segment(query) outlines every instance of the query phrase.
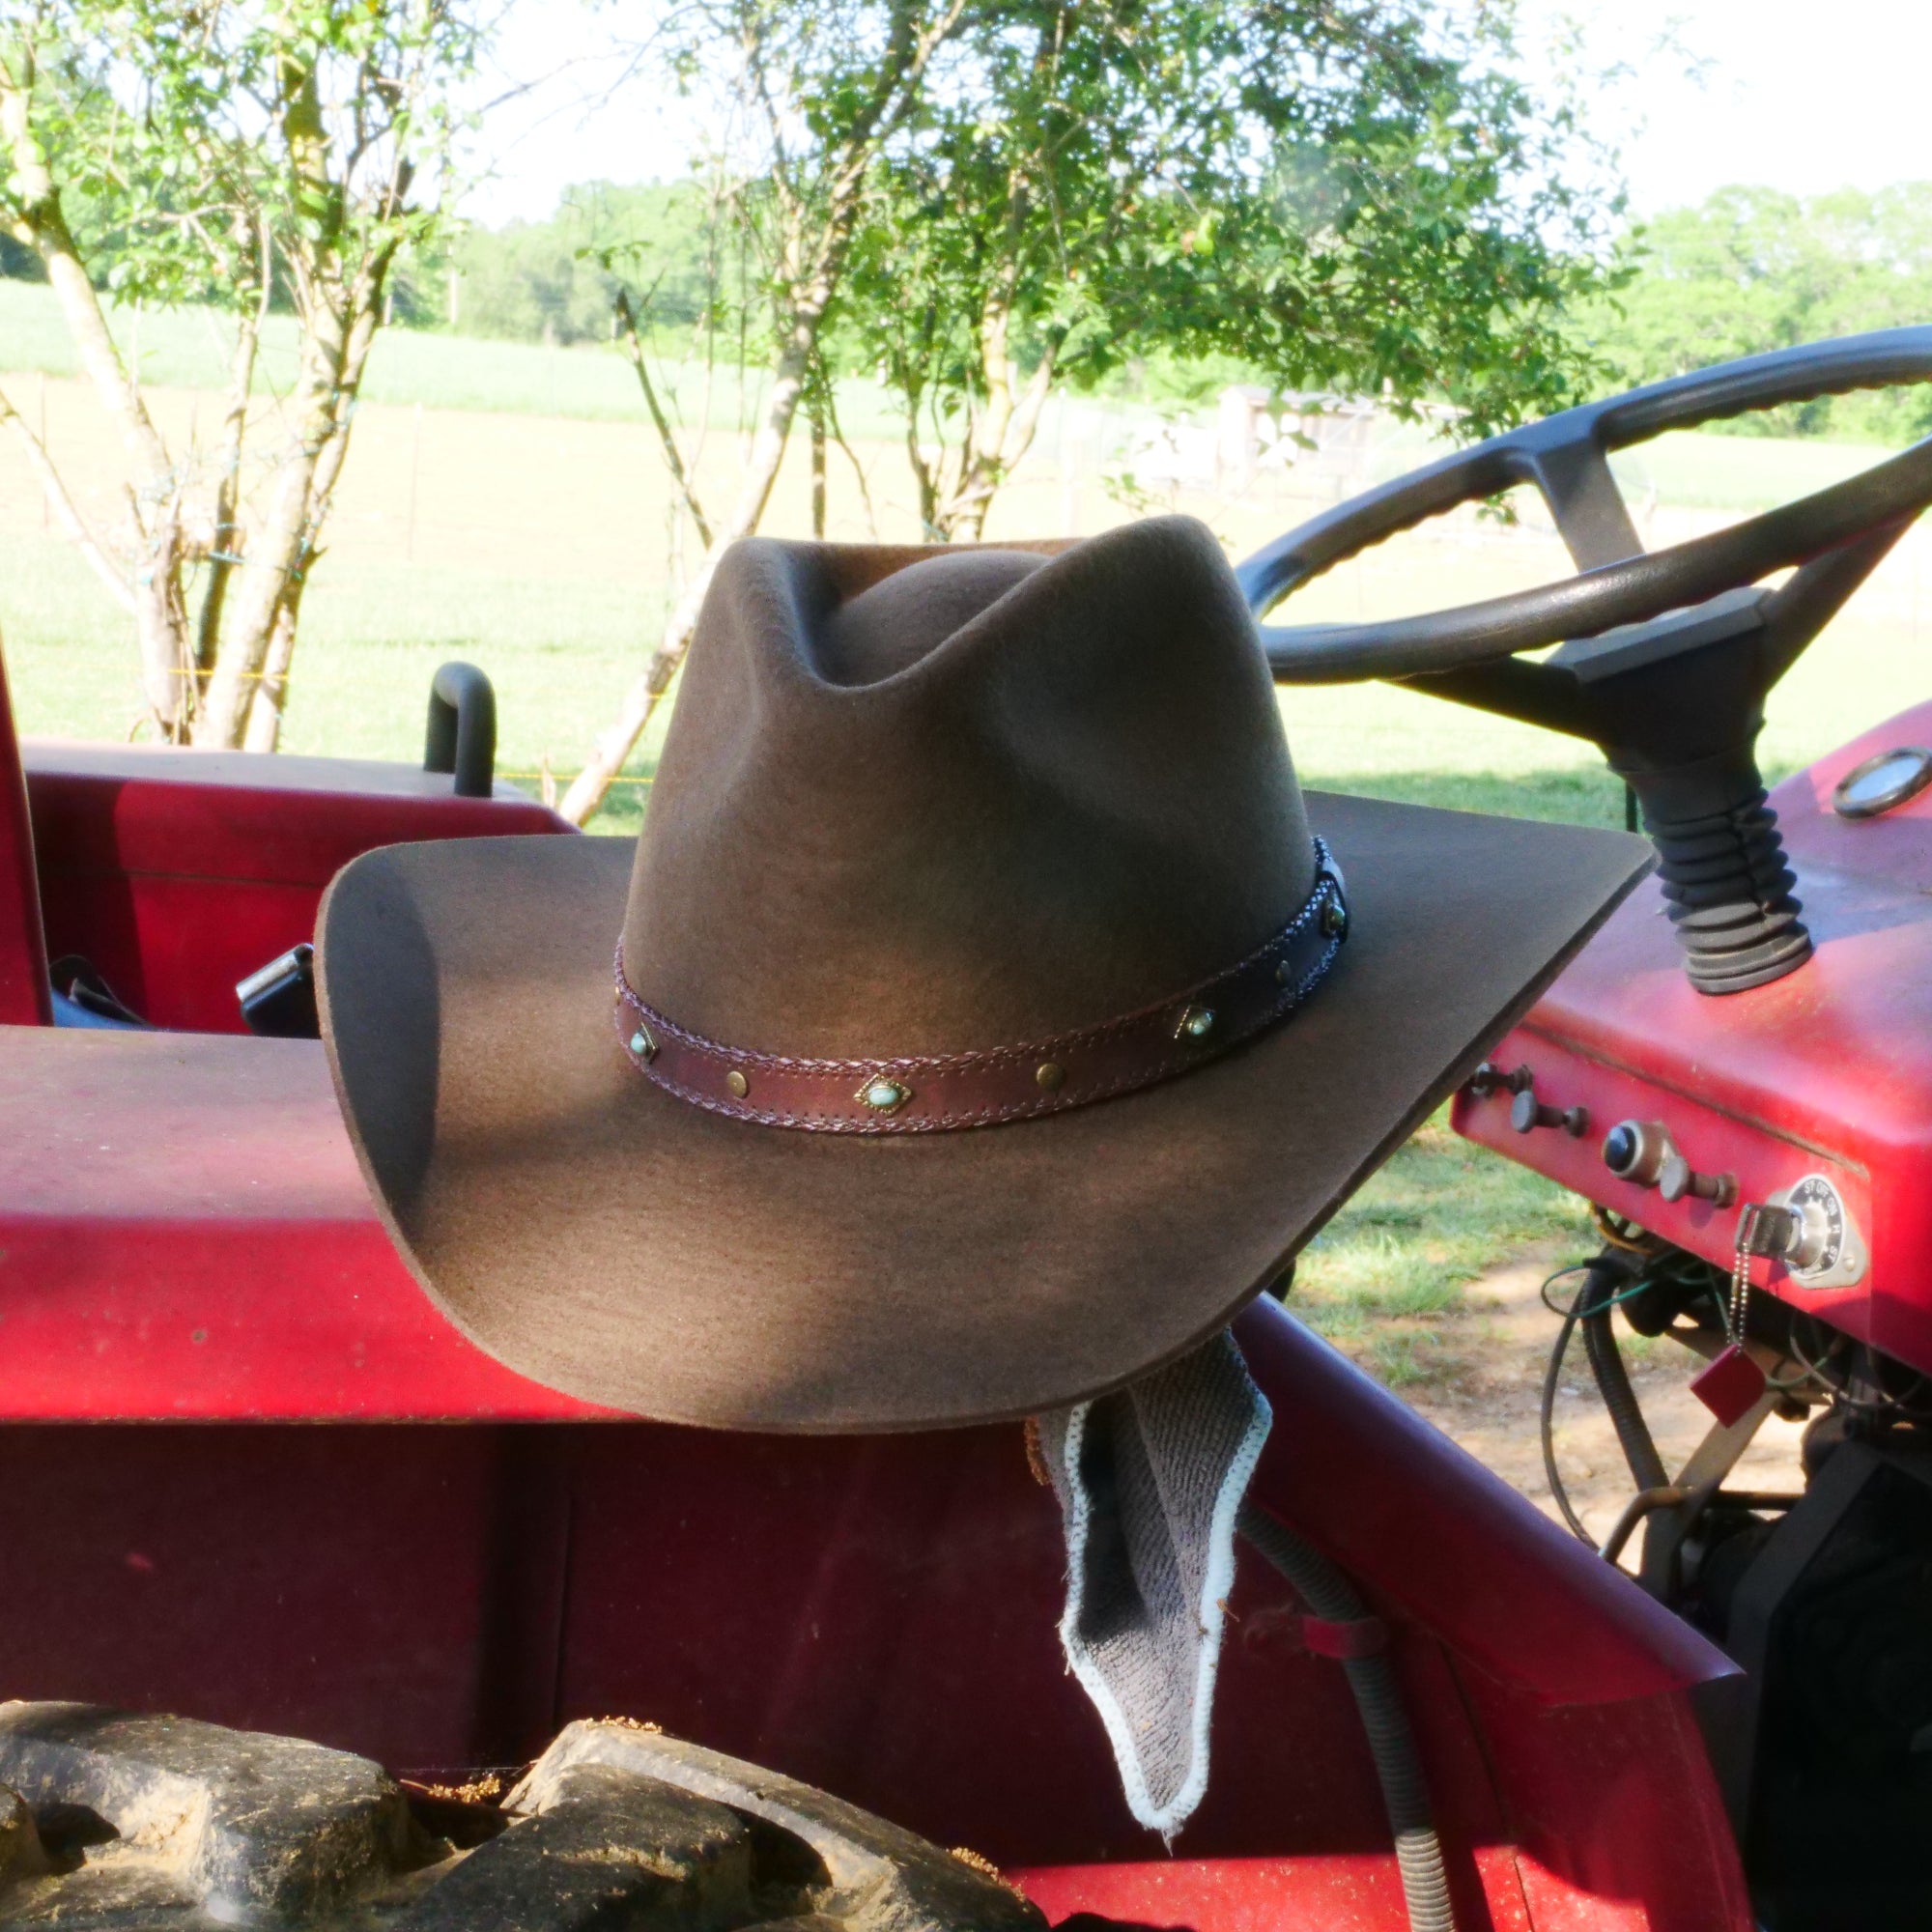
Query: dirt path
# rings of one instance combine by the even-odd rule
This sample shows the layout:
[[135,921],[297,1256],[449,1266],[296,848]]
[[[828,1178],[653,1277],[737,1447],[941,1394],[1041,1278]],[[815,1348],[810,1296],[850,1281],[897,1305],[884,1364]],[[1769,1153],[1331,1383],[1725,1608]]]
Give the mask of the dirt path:
[[[1538,1296],[1548,1272],[1569,1257],[1551,1252],[1527,1254],[1469,1284],[1454,1324],[1455,1376],[1412,1384],[1400,1391],[1406,1401],[1556,1520],[1561,1518],[1545,1478],[1538,1434],[1540,1391],[1558,1323]],[[1598,1540],[1610,1530],[1634,1490],[1611,1425],[1597,1395],[1579,1337],[1574,1343],[1555,1409],[1558,1463],[1574,1506]],[[1698,1364],[1679,1344],[1635,1341],[1619,1325],[1632,1380],[1667,1469],[1676,1470],[1696,1445],[1712,1419],[1687,1386]],[[1798,1490],[1800,1425],[1772,1418],[1730,1478],[1734,1486],[1772,1491]]]

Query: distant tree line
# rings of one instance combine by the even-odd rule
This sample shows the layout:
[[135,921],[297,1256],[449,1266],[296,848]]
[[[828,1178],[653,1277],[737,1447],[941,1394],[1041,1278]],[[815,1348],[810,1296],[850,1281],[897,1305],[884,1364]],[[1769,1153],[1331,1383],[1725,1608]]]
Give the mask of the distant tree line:
[[[1909,183],[1873,193],[1850,189],[1806,199],[1764,187],[1733,186],[1628,230],[1617,246],[1624,272],[1614,293],[1588,303],[1573,323],[1577,336],[1602,360],[1597,384],[1605,393],[1747,355],[1870,329],[1932,322],[1932,183]],[[650,283],[653,319],[663,327],[689,327],[702,315],[706,299],[706,197],[698,184],[633,188],[594,184],[569,189],[552,219],[468,231],[439,272],[460,276],[455,324],[465,332],[506,339],[569,344],[611,339],[613,299],[629,278]],[[1899,443],[1932,432],[1932,392],[1909,391],[1817,400],[1726,425],[1737,433],[1823,436]],[[628,251],[636,267],[627,279],[604,265],[608,256]],[[415,304],[440,316],[448,297],[428,292]],[[873,272],[875,297],[895,266],[890,260]],[[903,327],[906,315],[882,301],[880,311]]]
[[411,323],[433,322],[469,335],[567,345],[610,341],[616,329],[615,303],[624,280],[605,266],[608,255],[621,249],[634,274],[650,288],[651,316],[663,327],[688,328],[698,321],[708,301],[708,198],[698,182],[636,186],[590,183],[567,188],[554,214],[544,221],[516,221],[499,228],[470,227],[452,242],[441,260],[409,267]]
[[[1763,187],[1728,186],[1695,207],[1665,213],[1625,239],[1621,252],[1630,272],[1621,290],[1581,318],[1580,329],[1605,363],[1605,386],[1617,389],[1752,354],[1866,330],[1932,322],[1932,181],[1869,193],[1853,189],[1804,199]],[[1932,390],[1920,387],[1818,400],[1719,425],[1745,435],[1812,435],[1900,443],[1932,433]]]

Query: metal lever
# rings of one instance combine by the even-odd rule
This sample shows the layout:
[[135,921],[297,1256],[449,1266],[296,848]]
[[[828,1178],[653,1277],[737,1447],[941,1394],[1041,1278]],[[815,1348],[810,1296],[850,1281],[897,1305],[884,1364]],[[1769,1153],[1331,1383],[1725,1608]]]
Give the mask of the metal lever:
[[1534,1085],[1534,1073],[1526,1064],[1506,1072],[1492,1062],[1484,1061],[1466,1082],[1467,1092],[1475,1098],[1485,1098],[1499,1090],[1518,1094],[1529,1091]]
[[453,793],[460,797],[489,797],[493,795],[497,730],[495,695],[490,680],[480,668],[458,660],[440,666],[433,679],[428,710],[423,770],[427,772],[453,774]]
[[1662,1161],[1658,1182],[1659,1192],[1665,1201],[1674,1203],[1688,1196],[1710,1201],[1719,1208],[1728,1208],[1738,1199],[1735,1177],[1728,1173],[1706,1175],[1692,1170],[1683,1156],[1673,1151]]
[[1517,1132],[1526,1134],[1538,1127],[1559,1127],[1572,1137],[1580,1137],[1588,1127],[1588,1111],[1582,1104],[1561,1109],[1537,1102],[1533,1091],[1519,1091],[1511,1109],[1511,1123]]

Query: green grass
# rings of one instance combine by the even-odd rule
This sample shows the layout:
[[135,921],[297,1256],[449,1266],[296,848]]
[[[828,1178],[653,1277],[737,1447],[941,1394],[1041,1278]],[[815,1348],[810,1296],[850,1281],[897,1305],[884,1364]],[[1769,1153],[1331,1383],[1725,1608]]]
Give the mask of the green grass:
[[[283,745],[289,751],[412,760],[420,757],[429,683],[437,667],[453,657],[480,663],[490,673],[498,696],[499,769],[534,793],[544,756],[564,781],[638,670],[663,620],[662,599],[599,580],[536,580],[452,570],[332,561],[309,594]],[[131,649],[124,620],[71,549],[57,540],[0,536],[0,632],[20,731],[27,735],[126,738],[139,714]],[[626,767],[629,781],[596,824],[599,831],[635,831],[640,821],[638,784],[653,770],[663,726],[656,725]]]
[[1460,1310],[1463,1286],[1500,1260],[1535,1242],[1575,1242],[1580,1250],[1592,1241],[1586,1203],[1544,1179],[1460,1139],[1448,1128],[1446,1108],[1430,1121],[1308,1245],[1298,1263],[1291,1304],[1313,1326],[1365,1361],[1394,1386],[1454,1370],[1455,1362],[1441,1319]]
[[[378,404],[644,422],[649,416],[630,364],[608,346],[554,348],[391,327],[378,335],[362,388],[363,400]],[[157,387],[219,391],[225,384],[233,328],[217,311],[190,306],[163,311],[112,310],[109,321],[125,356],[137,363],[143,383]],[[73,377],[80,367],[51,291],[41,285],[0,279],[0,370]],[[848,437],[898,437],[902,427],[885,388],[867,378],[838,384],[839,425]],[[277,314],[264,327],[256,387],[264,393],[287,391],[296,375],[298,340],[294,318]],[[721,434],[751,426],[762,397],[756,383],[730,367],[715,377],[711,421]],[[675,369],[664,384],[672,405],[694,419],[700,406],[705,373],[695,363]]]

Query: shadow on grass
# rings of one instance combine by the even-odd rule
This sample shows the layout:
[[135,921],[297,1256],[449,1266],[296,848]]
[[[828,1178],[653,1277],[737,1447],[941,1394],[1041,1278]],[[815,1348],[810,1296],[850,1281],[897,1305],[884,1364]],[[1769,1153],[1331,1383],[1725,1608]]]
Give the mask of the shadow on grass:
[[1441,1110],[1360,1189],[1305,1249],[1299,1261],[1290,1305],[1305,1321],[1393,1386],[1456,1377],[1463,1365],[1453,1346],[1455,1323],[1463,1312],[1463,1290],[1468,1282],[1534,1246],[1573,1248],[1579,1256],[1595,1248],[1587,1203],[1552,1182],[1452,1133],[1445,1109]]
[[[1360,1189],[1305,1250],[1298,1264],[1291,1307],[1392,1388],[1454,1381],[1467,1366],[1456,1334],[1465,1284],[1535,1245],[1587,1253],[1596,1246],[1585,1201],[1543,1178],[1452,1133],[1445,1107]],[[1622,829],[1624,822],[1624,786],[1606,768],[1577,767],[1510,774],[1424,772],[1304,773],[1308,785],[1434,807]]]

